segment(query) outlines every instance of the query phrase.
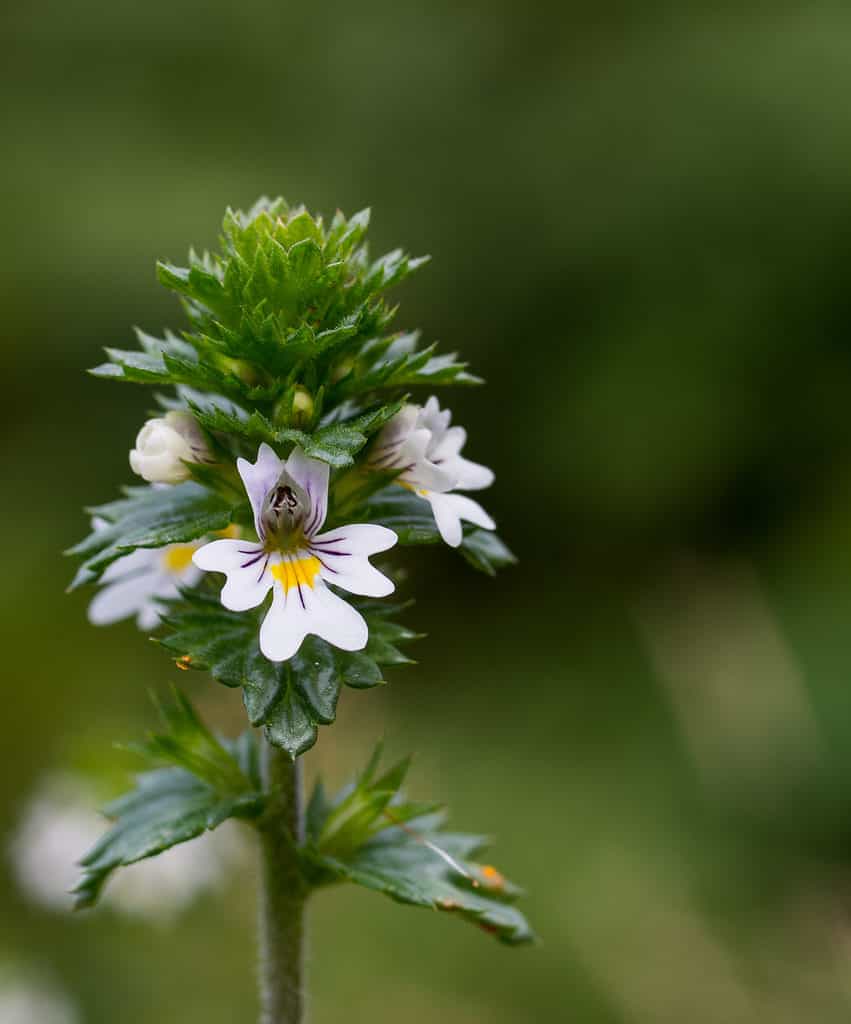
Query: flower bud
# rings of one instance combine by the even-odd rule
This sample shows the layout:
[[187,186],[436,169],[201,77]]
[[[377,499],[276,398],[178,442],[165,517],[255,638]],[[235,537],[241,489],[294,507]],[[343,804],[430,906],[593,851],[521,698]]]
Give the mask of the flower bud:
[[312,510],[312,505],[309,495],[284,468],[275,484],[265,497],[261,512],[261,523],[267,537],[286,547],[288,541],[298,541],[302,536],[304,524],[309,517]]
[[273,421],[278,424],[300,428],[309,426],[313,418],[315,406],[314,400],[310,391],[302,385],[298,385],[286,391],[276,404],[273,411]]
[[130,453],[129,459],[132,470],[149,482],[175,484],[187,479],[191,474],[185,462],[202,462],[210,460],[205,437],[191,413],[170,410],[165,417],[148,420],[137,435],[135,447]]
[[261,376],[256,367],[246,360],[230,357],[220,354],[216,354],[213,359],[219,369],[238,378],[249,387],[258,386],[261,382]]

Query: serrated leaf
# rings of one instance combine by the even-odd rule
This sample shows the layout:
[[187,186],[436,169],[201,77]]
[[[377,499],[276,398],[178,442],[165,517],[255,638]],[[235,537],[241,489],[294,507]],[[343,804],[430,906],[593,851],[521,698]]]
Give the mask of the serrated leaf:
[[306,842],[302,852],[307,875],[315,886],[346,880],[384,894],[401,903],[449,912],[474,923],[504,943],[514,945],[530,942],[535,937],[524,916],[512,904],[521,891],[494,868],[473,860],[488,844],[482,836],[443,832],[443,816],[434,806],[410,803],[402,797],[399,790],[408,766],[404,761],[379,778],[374,778],[380,746],[364,772],[331,800],[318,785],[310,804]]
[[176,543],[184,543],[225,528],[230,524],[233,509],[222,497],[195,482],[189,481],[166,488],[140,487],[126,489],[126,498],[88,510],[107,524],[103,528],[92,531],[88,537],[70,549],[67,554],[82,558],[83,562],[69,589],[97,580],[110,563],[138,548],[157,548]]
[[93,906],[109,876],[117,869],[155,855],[191,839],[231,818],[255,819],[262,812],[264,800],[257,773],[256,746],[251,735],[246,734],[230,744],[216,740],[198,718],[188,701],[178,695],[174,706],[163,709],[167,731],[133,748],[153,761],[171,765],[137,775],[135,788],[109,805],[103,812],[114,823],[82,861],[83,875],[75,890],[77,908]]
[[249,818],[258,815],[262,799],[260,794],[250,791],[237,795],[219,796],[214,789],[182,769],[162,769],[138,776],[136,790],[107,806],[104,813],[116,823],[80,863],[85,872],[74,891],[78,908],[93,906],[110,875],[118,868],[155,855],[176,845],[194,838],[233,817]]

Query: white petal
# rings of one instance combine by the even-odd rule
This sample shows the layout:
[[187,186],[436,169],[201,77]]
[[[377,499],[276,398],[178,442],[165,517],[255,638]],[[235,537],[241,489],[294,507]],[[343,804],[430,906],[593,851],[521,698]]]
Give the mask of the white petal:
[[297,652],[308,632],[308,617],[306,609],[302,607],[297,591],[291,590],[286,594],[281,586],[274,586],[273,601],[269,611],[265,617],[260,630],[260,649],[264,656],[271,661],[278,662],[288,660]]
[[431,505],[437,526],[442,538],[449,546],[458,547],[461,543],[463,535],[462,519],[489,530],[495,529],[494,521],[477,502],[461,494],[441,494],[431,492],[424,495]]
[[193,561],[200,570],[226,573],[227,580],[221,592],[221,600],[224,607],[234,611],[243,611],[257,606],[263,601],[273,581],[268,571],[268,558],[264,553],[261,545],[247,543],[240,540],[222,539],[209,543],[193,554]]
[[399,479],[418,489],[445,491],[455,486],[455,478],[443,468],[433,464],[426,455],[432,436],[428,430],[418,429],[411,434],[400,450],[394,464],[399,467],[406,467]]
[[144,605],[148,603],[156,588],[158,573],[148,572],[111,583],[99,591],[90,603],[88,610],[89,621],[95,625],[107,625],[137,614]]
[[263,602],[273,581],[264,558],[249,568],[233,570],[228,574],[227,581],[221,592],[220,597],[223,606],[232,611],[243,611],[256,607]]
[[369,563],[368,559],[361,557],[353,557],[347,560],[330,558],[321,555],[324,564],[321,575],[326,581],[356,595],[378,598],[387,596],[393,593],[395,589],[394,582]]
[[162,549],[140,548],[127,555],[123,556],[109,565],[101,577],[101,583],[111,583],[127,577],[131,574],[136,575],[142,572],[154,571],[158,566],[161,557]]
[[485,466],[466,459],[459,455],[442,463],[442,467],[456,479],[455,488],[462,490],[479,490],[489,487],[495,479],[495,475],[491,469]]
[[345,550],[350,551],[354,554],[368,556],[388,550],[397,543],[398,538],[394,531],[382,526],[373,524],[354,524],[332,530],[312,538],[310,547],[324,547],[340,549],[345,541]]
[[342,649],[351,651],[364,649],[368,638],[368,628],[361,614],[329,589],[318,579],[313,587],[292,588],[285,592],[282,586],[275,585],[273,603],[262,624],[260,634],[260,648],[265,657],[276,662],[287,660],[295,654],[308,634],[313,634]]
[[467,439],[467,434],[465,428],[458,426],[448,428],[441,438],[435,438],[429,450],[429,457],[436,462],[443,462],[457,456],[463,448]]
[[370,449],[369,463],[374,469],[391,468],[401,464],[398,458],[400,450],[415,426],[420,410],[419,406],[407,404],[381,429]]
[[425,404],[418,417],[417,426],[425,428],[431,432],[434,437],[434,443],[438,445],[450,426],[452,412],[448,409],[441,411],[437,396],[431,396]]
[[338,648],[348,651],[356,651],[364,648],[368,640],[368,627],[360,613],[344,600],[320,583],[314,590],[314,606],[312,611],[310,631]]
[[202,577],[202,571],[193,564],[190,563],[187,568],[177,574],[174,578],[181,587],[193,587],[199,582]]
[[144,632],[148,632],[155,629],[159,624],[161,616],[159,608],[153,601],[148,601],[139,611],[136,620],[137,627]]
[[237,469],[245,487],[252,507],[258,537],[264,537],[260,520],[263,500],[277,481],[284,466],[283,462],[268,444],[262,443],[258,451],[257,461],[253,464],[243,458],[237,459]]
[[208,543],[195,551],[192,557],[192,561],[199,569],[226,573],[237,569],[247,561],[253,558],[263,550],[262,546],[256,543],[233,539],[219,539]]
[[304,528],[305,535],[309,537],[322,527],[326,517],[330,466],[326,463],[306,456],[300,447],[296,447],[290,455],[286,463],[286,469],[297,483],[306,491],[311,501],[311,514]]
[[313,539],[310,545],[311,551],[322,563],[321,575],[326,581],[355,594],[372,597],[383,597],[392,593],[395,587],[392,581],[369,563],[367,556],[389,549],[397,542],[397,535],[386,527],[370,524],[355,524],[330,531]]

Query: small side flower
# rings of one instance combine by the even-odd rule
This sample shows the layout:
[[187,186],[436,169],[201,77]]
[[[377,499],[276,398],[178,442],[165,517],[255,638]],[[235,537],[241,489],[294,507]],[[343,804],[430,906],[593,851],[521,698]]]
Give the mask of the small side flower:
[[464,458],[461,453],[467,439],[466,431],[460,426],[451,426],[451,410],[441,410],[437,398],[432,395],[423,407],[408,404],[386,425],[376,439],[370,457],[370,467],[379,470],[401,470],[396,482],[429,502],[441,537],[449,546],[458,547],[463,539],[463,521],[488,530],[495,530],[495,522],[479,503],[456,491],[474,491],[489,487],[494,482],[494,474],[489,468]]
[[[153,549],[138,549],[112,563],[101,577],[102,586],[89,605],[88,618],[93,625],[108,625],[135,616],[138,628],[146,632],[155,629],[161,620],[159,601],[177,599],[181,588],[195,586],[203,575],[191,560],[200,543],[188,544],[175,544]],[[94,519],[91,527],[97,531],[104,526],[102,520]]]
[[225,573],[227,580],[220,595],[223,606],[232,611],[245,611],[261,605],[271,588],[274,599],[260,629],[260,647],[264,656],[275,663],[293,658],[307,635],[316,635],[342,650],[355,651],[365,648],[369,629],[360,613],[330,589],[328,583],[354,594],[379,598],[394,591],[394,583],[370,564],[369,557],[392,547],[398,541],[395,533],[380,525],[355,524],[320,533],[327,513],[329,465],[308,457],[297,447],[285,463],[269,446],[262,444],[255,463],[240,458],[236,464],[251,503],[258,542],[222,539],[206,545],[193,555],[194,564],[204,571]]

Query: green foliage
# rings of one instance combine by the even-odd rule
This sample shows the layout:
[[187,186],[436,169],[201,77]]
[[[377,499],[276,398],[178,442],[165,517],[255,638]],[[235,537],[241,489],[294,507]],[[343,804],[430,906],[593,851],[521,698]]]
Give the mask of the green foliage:
[[187,542],[227,527],[231,521],[233,509],[222,497],[193,481],[188,481],[168,488],[132,487],[125,489],[126,498],[87,510],[102,523],[100,528],[94,528],[88,537],[67,552],[81,558],[83,562],[69,589],[97,580],[110,563],[138,548],[159,548],[170,544]]
[[351,653],[335,648],[315,636],[307,637],[297,654],[288,662],[274,663],[262,656],[257,638],[265,608],[249,612],[232,612],[222,607],[217,597],[198,591],[185,591],[182,601],[170,604],[165,620],[165,633],[159,642],[180,660],[180,665],[210,672],[214,679],[230,687],[241,687],[249,720],[253,726],[263,726],[268,740],[294,758],[315,745],[319,726],[333,723],[342,685],[362,690],[384,683],[380,666],[400,665],[408,661],[396,645],[416,638],[416,634],[390,620],[394,607],[363,601],[360,607],[369,624],[370,639],[365,651]]
[[251,733],[230,744],[216,739],[199,720],[189,702],[175,694],[175,706],[161,710],[166,731],[133,748],[159,767],[137,776],[135,788],[106,807],[103,812],[114,823],[82,861],[83,874],[74,891],[78,909],[94,905],[111,874],[119,868],[156,855],[176,845],[192,839],[231,818],[253,819],[263,811],[263,799],[257,766],[257,752]]
[[482,865],[474,859],[488,845],[484,837],[443,831],[444,816],[436,806],[409,802],[400,791],[410,762],[403,761],[376,778],[381,749],[379,745],[363,774],[329,801],[320,781],[316,786],[308,809],[303,857],[305,873],[315,887],[346,880],[384,894],[398,902],[452,913],[473,923],[506,944],[519,945],[535,938],[524,916],[511,904],[521,892],[490,865]]
[[180,296],[191,325],[180,340],[169,334],[161,340],[139,333],[140,352],[107,350],[110,361],[92,371],[99,377],[142,383],[183,385],[246,403],[271,422],[282,397],[298,382],[332,410],[346,399],[369,405],[377,396],[419,385],[478,383],[452,355],[435,356],[433,345],[418,351],[419,335],[387,332],[395,312],[383,295],[425,262],[397,250],[371,261],[365,238],[370,216],[366,210],[347,219],[339,212],[328,226],[301,207],[290,207],[282,200],[262,200],[246,213],[231,210],[225,215],[220,252],[190,253],[188,267],[158,264],[159,281]]

